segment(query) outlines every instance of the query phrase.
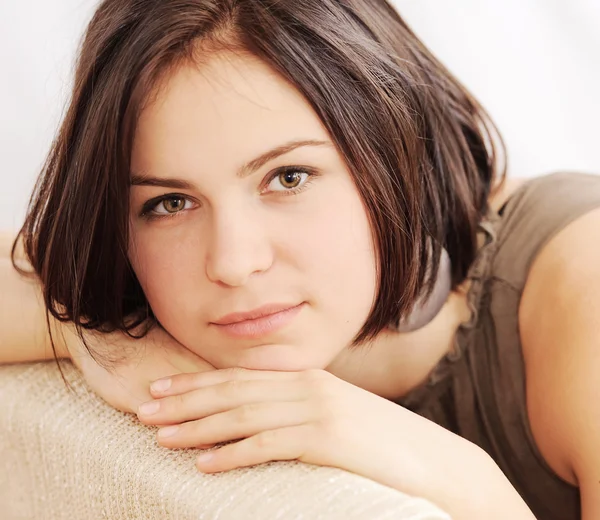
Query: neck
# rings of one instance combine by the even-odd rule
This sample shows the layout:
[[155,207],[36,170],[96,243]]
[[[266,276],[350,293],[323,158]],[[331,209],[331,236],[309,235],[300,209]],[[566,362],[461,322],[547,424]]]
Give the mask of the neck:
[[388,399],[399,399],[424,382],[440,360],[454,348],[456,334],[460,325],[469,319],[470,311],[467,304],[467,287],[462,287],[451,293],[440,311],[434,319],[424,327],[414,331],[405,333],[388,330],[383,331],[371,342],[343,352],[326,368],[329,372],[357,386]]

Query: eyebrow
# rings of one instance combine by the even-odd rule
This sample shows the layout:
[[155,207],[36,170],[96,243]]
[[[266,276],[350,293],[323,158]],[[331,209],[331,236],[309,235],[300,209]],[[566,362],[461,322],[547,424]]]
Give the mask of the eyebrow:
[[[244,178],[250,175],[267,163],[298,148],[308,146],[333,146],[330,141],[316,140],[294,140],[276,147],[264,153],[258,157],[244,164],[236,173],[237,177]],[[131,186],[146,186],[161,187],[173,189],[193,190],[197,187],[189,181],[182,179],[157,177],[141,173],[131,172]]]

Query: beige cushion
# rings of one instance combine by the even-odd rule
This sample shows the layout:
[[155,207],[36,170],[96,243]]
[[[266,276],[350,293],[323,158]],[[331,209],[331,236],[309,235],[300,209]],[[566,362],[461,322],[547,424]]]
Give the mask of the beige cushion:
[[0,366],[0,516],[2,520],[33,519],[37,520],[204,519],[210,520],[295,519],[352,519],[437,520],[450,518],[427,502],[342,470],[295,462],[274,462],[214,475],[202,474],[195,469],[194,460],[200,450],[170,450],[159,446],[155,439],[155,427],[142,426],[134,415],[120,412],[107,405],[89,389],[76,368],[66,361],[63,369],[76,392],[68,393],[54,362]]

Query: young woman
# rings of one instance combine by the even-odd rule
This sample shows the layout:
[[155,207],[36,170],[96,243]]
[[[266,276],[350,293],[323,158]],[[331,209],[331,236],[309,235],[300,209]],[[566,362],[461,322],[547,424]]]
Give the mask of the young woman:
[[[385,0],[202,0],[165,2],[106,0],[98,8],[82,44],[70,107],[36,189],[13,255],[14,266],[31,265],[30,282],[4,258],[3,361],[45,359],[46,329],[53,332],[57,356],[72,357],[94,389],[114,406],[137,413],[143,423],[159,425],[158,442],[167,447],[207,447],[228,441],[197,467],[211,473],[283,458],[336,466],[436,502],[455,518],[592,519],[600,516],[600,415],[592,404],[599,391],[600,349],[600,176],[558,173],[515,185],[505,183],[498,136],[482,108],[425,48]],[[15,317],[25,312],[35,325],[24,331]]]

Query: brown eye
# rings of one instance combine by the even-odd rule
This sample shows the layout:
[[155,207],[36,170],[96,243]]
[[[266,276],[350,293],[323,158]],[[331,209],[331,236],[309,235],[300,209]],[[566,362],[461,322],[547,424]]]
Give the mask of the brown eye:
[[302,176],[301,172],[297,171],[287,171],[279,174],[279,179],[281,184],[284,188],[291,189],[295,188],[299,185],[302,180]]
[[313,170],[298,166],[288,166],[290,167],[281,168],[270,174],[268,184],[264,192],[279,195],[295,195],[300,193],[311,184],[311,180],[319,175]]
[[140,215],[141,216],[150,220],[165,217],[170,217],[187,213],[187,211],[194,208],[194,203],[188,198],[181,194],[173,193],[175,194],[169,194],[149,200],[143,206]]
[[162,205],[165,210],[169,213],[176,213],[184,209],[186,201],[184,198],[178,197],[172,197],[162,201]]
[[302,189],[307,183],[312,174],[311,173],[300,168],[286,168],[285,170],[281,170],[274,174],[269,184],[269,191],[293,194]]

